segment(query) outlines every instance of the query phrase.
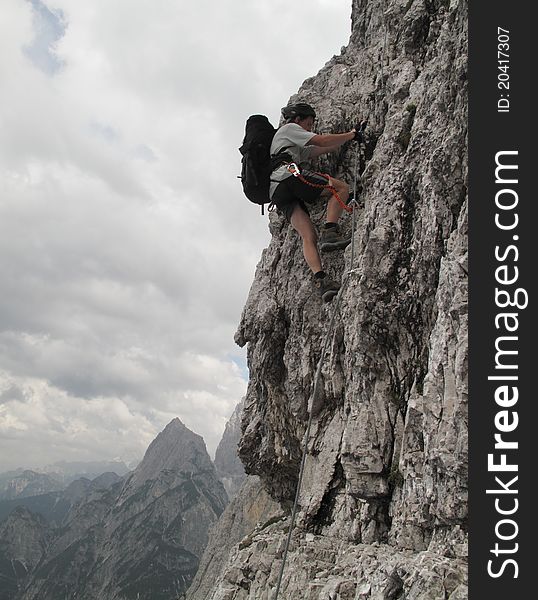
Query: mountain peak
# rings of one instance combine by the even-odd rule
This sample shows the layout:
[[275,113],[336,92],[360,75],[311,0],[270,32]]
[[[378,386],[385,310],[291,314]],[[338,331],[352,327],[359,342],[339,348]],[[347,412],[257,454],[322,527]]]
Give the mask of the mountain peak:
[[164,433],[168,431],[174,431],[183,430],[190,431],[179,418],[180,417],[176,417],[173,419],[167,424],[162,433]]
[[151,443],[146,452],[144,458],[126,482],[126,487],[124,491],[139,487],[149,480],[155,480],[165,475],[169,478],[170,474],[175,473],[179,475],[190,474],[190,475],[209,471],[214,473],[214,467],[208,454],[203,438],[189,429],[176,417],[163,429]]
[[[159,434],[149,447],[141,465],[123,481],[113,473],[106,473],[90,481],[84,477],[71,484],[70,491],[88,492],[71,509],[61,528],[45,529],[34,522],[29,511],[21,511],[12,519],[14,526],[3,536],[0,524],[0,539],[14,540],[4,561],[0,547],[0,580],[4,563],[13,571],[12,559],[22,556],[16,533],[24,528],[26,538],[38,541],[33,544],[35,558],[26,561],[33,568],[41,561],[44,550],[43,570],[33,571],[30,581],[25,580],[25,600],[56,600],[60,597],[88,598],[88,588],[92,598],[133,598],[133,590],[140,590],[140,598],[170,599],[185,591],[196,571],[200,557],[207,541],[208,528],[224,510],[227,499],[226,493],[206,452],[203,439],[184,426],[179,419],[173,419]],[[13,581],[12,586],[15,590],[22,587],[21,581]],[[71,560],[64,560],[67,553]]]

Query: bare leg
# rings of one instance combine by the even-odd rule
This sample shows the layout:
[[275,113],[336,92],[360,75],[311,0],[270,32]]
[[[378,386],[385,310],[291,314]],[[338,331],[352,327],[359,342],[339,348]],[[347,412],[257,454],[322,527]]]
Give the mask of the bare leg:
[[[335,197],[331,194],[327,207],[327,222],[337,223],[343,212],[343,206],[337,201]],[[329,184],[335,188],[341,200],[346,203],[349,197],[349,186],[345,182],[331,177],[329,180]]]
[[316,273],[322,270],[321,261],[317,246],[317,235],[309,216],[303,209],[298,206],[294,210],[291,219],[291,224],[301,237],[303,241],[303,253],[306,261],[313,273]]

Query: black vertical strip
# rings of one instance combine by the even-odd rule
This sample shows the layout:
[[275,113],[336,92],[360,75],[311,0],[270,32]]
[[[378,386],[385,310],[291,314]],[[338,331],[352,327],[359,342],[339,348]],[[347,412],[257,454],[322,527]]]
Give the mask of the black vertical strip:
[[[536,416],[537,396],[535,378],[538,373],[535,281],[538,276],[538,195],[533,184],[538,171],[536,144],[536,105],[535,86],[538,30],[527,6],[521,2],[475,1],[470,2],[469,17],[469,340],[470,347],[469,382],[469,488],[470,494],[469,597],[473,600],[535,597],[535,577],[536,514],[538,510],[534,489],[538,481],[538,432]],[[496,160],[506,167],[499,169],[496,183]],[[488,469],[488,457],[491,453],[494,467]],[[507,445],[517,443],[517,449]]]

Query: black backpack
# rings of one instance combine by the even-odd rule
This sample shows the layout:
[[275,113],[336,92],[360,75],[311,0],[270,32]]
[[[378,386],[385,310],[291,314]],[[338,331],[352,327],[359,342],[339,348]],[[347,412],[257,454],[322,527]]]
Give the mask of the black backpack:
[[270,202],[269,194],[270,176],[272,169],[270,153],[270,147],[276,131],[265,115],[251,115],[246,123],[244,140],[239,150],[242,155],[242,166],[240,178],[245,195],[251,202],[261,205],[263,215],[263,205]]

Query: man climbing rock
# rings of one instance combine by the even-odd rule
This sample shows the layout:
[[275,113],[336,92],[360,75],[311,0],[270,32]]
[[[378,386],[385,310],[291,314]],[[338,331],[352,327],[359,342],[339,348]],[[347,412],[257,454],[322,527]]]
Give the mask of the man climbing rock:
[[317,245],[317,234],[309,215],[307,205],[322,197],[328,198],[326,221],[320,237],[320,251],[325,252],[344,248],[350,243],[351,238],[340,234],[337,224],[344,210],[343,206],[331,191],[332,187],[344,205],[349,198],[349,186],[344,182],[329,176],[323,176],[303,168],[306,162],[323,154],[334,151],[346,142],[360,138],[362,134],[360,126],[347,133],[337,134],[315,134],[312,130],[316,117],[314,109],[306,103],[298,103],[282,108],[282,116],[285,122],[277,131],[273,139],[270,150],[273,168],[271,176],[270,191],[271,202],[286,218],[302,238],[304,258],[314,275],[314,284],[319,289],[322,299],[328,303],[338,292],[340,285],[331,279],[323,270],[321,259]]

